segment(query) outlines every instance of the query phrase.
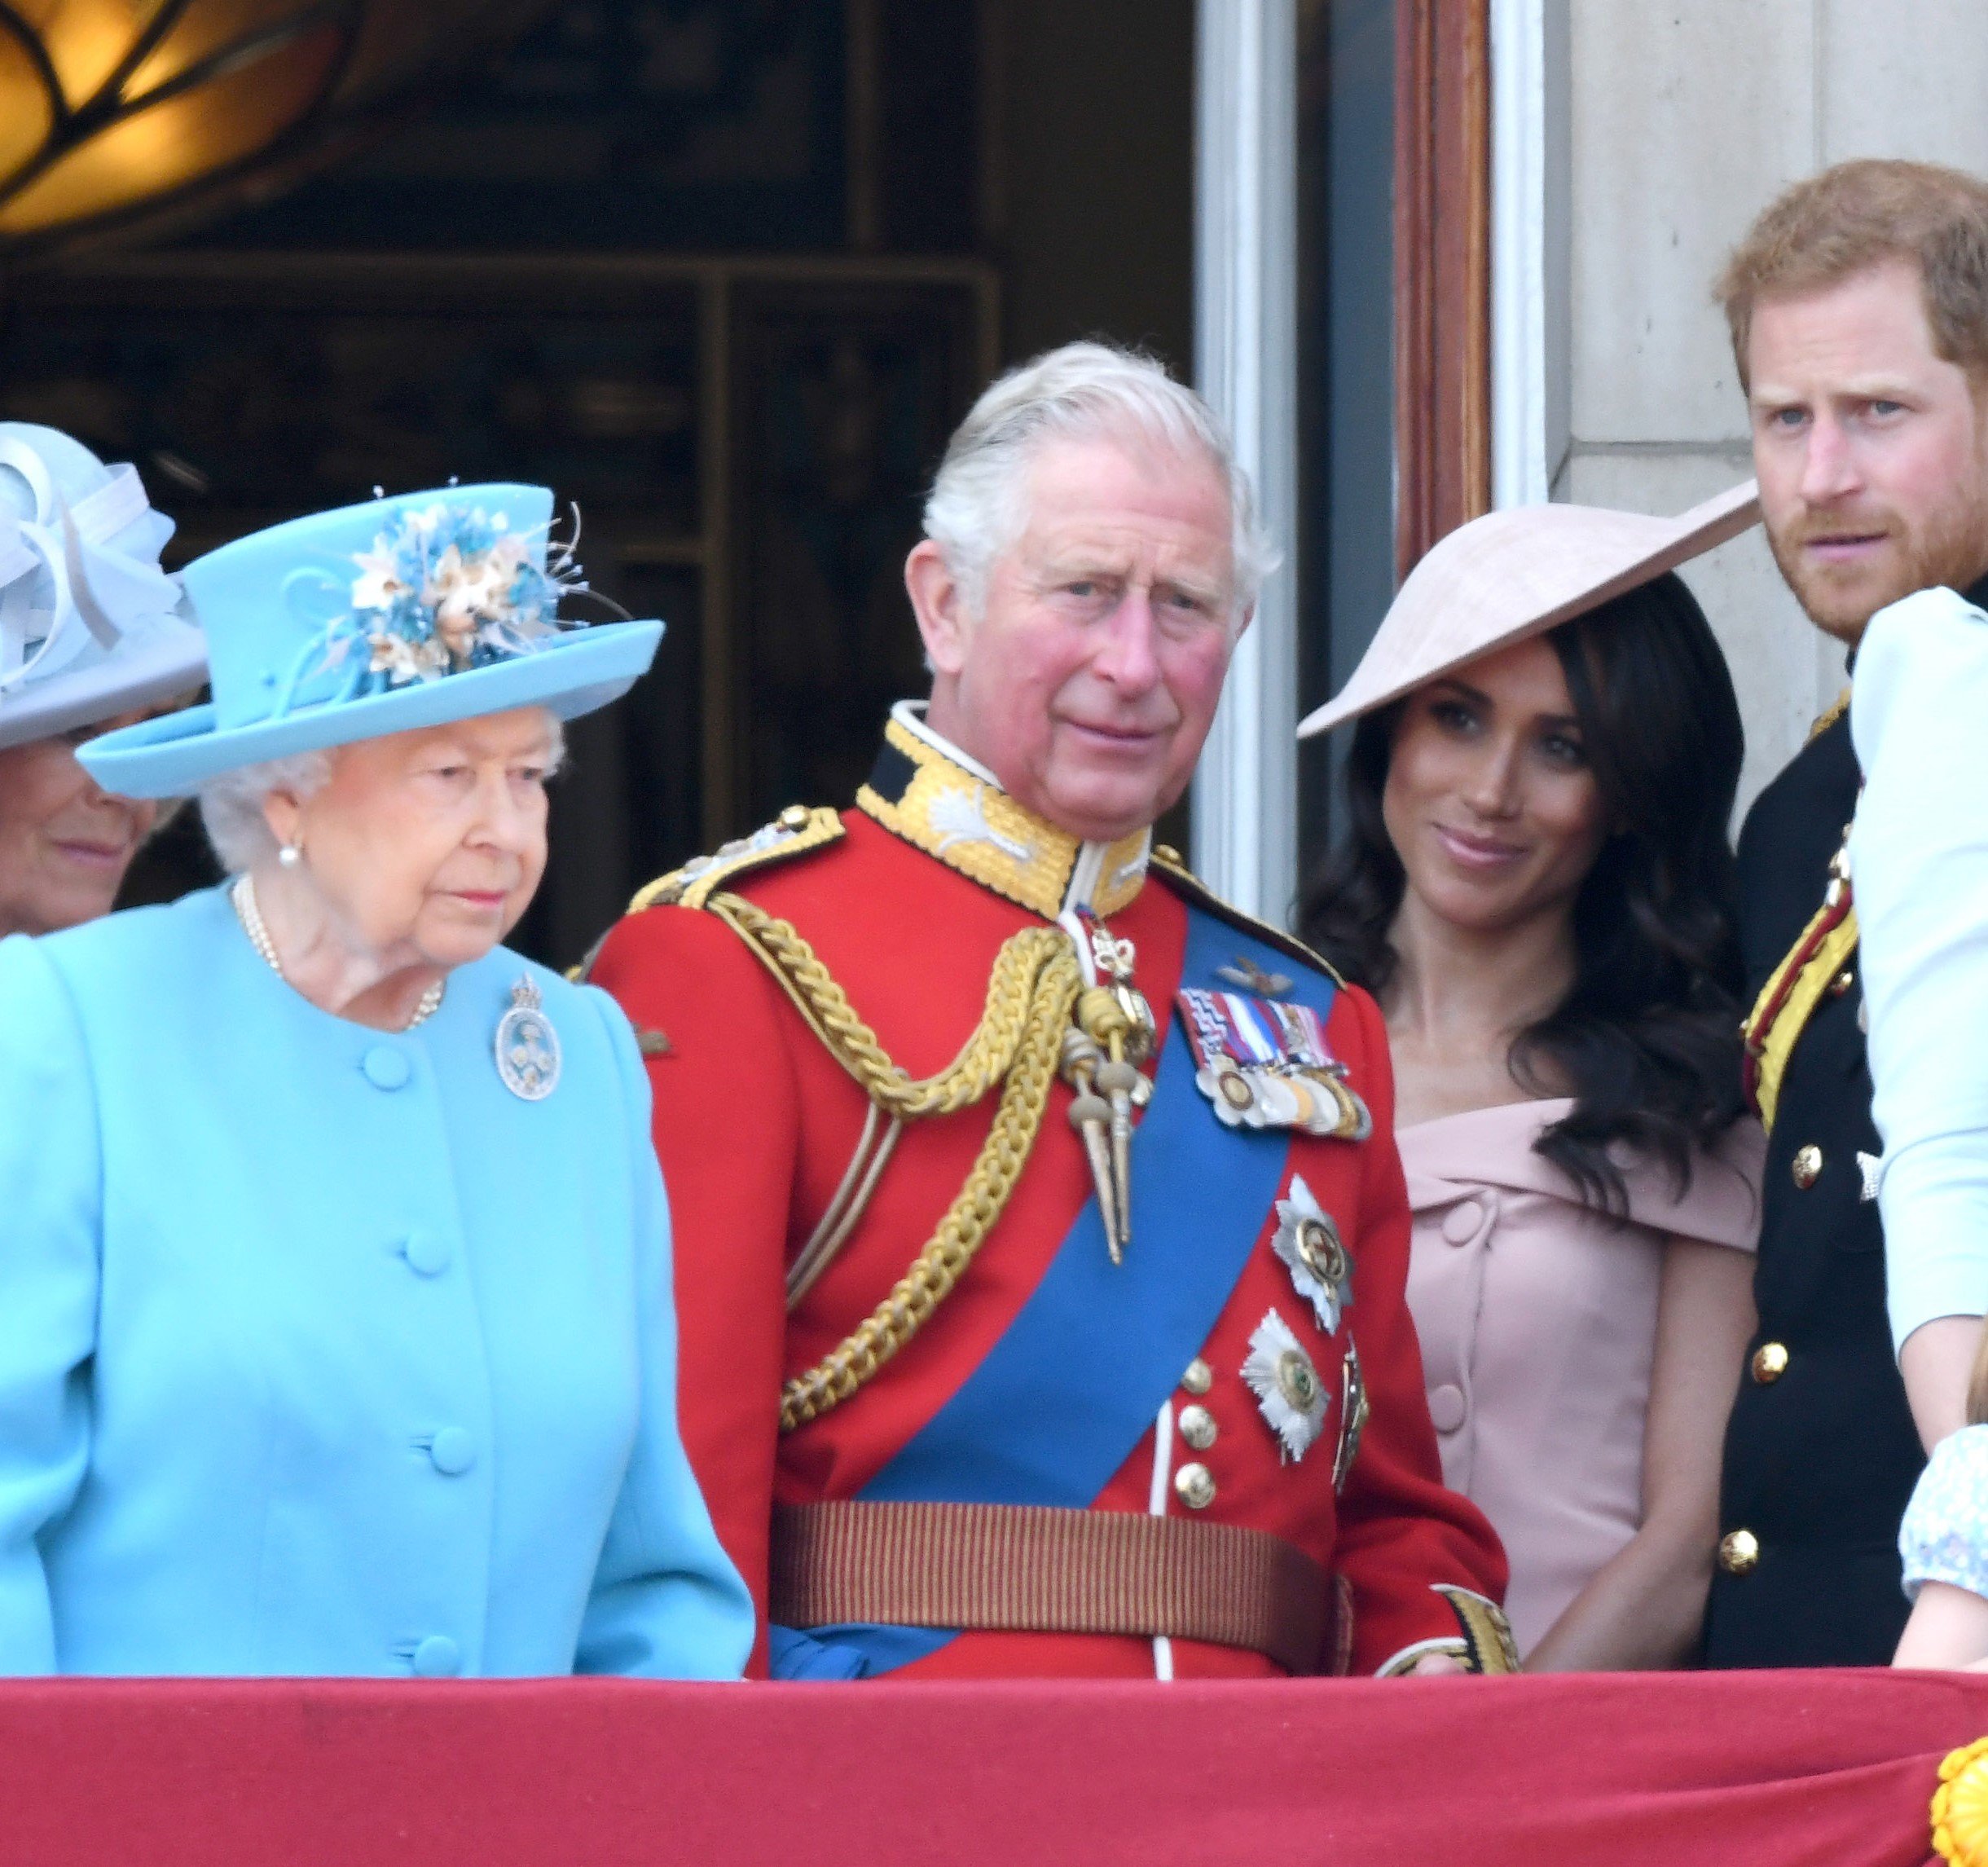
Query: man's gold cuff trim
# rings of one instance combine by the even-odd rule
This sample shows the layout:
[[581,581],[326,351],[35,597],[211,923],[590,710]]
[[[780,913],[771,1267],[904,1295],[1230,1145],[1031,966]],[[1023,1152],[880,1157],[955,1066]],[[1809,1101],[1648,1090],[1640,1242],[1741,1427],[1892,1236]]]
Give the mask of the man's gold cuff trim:
[[1459,1587],[1436,1583],[1433,1589],[1448,1601],[1459,1623],[1467,1649],[1465,1656],[1467,1669],[1480,1675],[1516,1674],[1522,1667],[1508,1620],[1501,1607],[1486,1596]]

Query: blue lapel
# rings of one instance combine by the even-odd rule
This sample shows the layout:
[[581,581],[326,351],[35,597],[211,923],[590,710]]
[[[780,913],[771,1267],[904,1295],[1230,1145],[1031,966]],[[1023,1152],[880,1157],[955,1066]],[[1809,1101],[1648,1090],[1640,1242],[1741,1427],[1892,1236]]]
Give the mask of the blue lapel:
[[[1178,1017],[1171,1015],[1152,1100],[1138,1127],[1133,1153],[1132,1243],[1122,1266],[1111,1264],[1095,1199],[1087,1201],[1041,1281],[999,1341],[954,1394],[859,1495],[868,1501],[929,1500],[1088,1508],[1132,1454],[1225,1309],[1284,1182],[1289,1135],[1224,1127],[1194,1081],[1195,1059]],[[1215,969],[1242,958],[1297,977],[1289,997],[1328,1016],[1336,993],[1332,982],[1190,903],[1181,986],[1224,987]],[[948,1630],[845,1626],[811,1629],[807,1642],[853,1649],[864,1663],[829,1669],[842,1676],[889,1671],[947,1644]],[[823,1676],[814,1655],[781,1676]]]

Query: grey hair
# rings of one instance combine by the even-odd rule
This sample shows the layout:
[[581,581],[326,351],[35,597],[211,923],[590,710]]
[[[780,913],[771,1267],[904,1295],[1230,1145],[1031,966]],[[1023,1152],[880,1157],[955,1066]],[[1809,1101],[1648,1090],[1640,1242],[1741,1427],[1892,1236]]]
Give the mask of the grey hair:
[[[229,874],[240,874],[276,855],[279,847],[263,812],[264,800],[275,791],[285,790],[301,801],[313,795],[329,781],[336,747],[308,751],[222,773],[200,787],[197,795],[204,827],[218,859]],[[564,722],[548,711],[550,743],[546,773],[548,778],[559,770],[566,753]]]
[[279,846],[263,813],[263,801],[275,790],[286,790],[302,800],[323,788],[331,777],[332,757],[331,751],[319,748],[224,772],[200,787],[197,795],[204,828],[222,865],[230,875],[245,873],[276,854]]
[[1280,562],[1280,553],[1256,517],[1253,491],[1221,418],[1194,390],[1175,381],[1156,359],[1141,352],[1093,340],[1066,344],[1012,368],[985,390],[952,437],[923,510],[925,535],[939,547],[973,615],[982,610],[993,563],[1027,529],[1024,480],[1040,446],[1052,438],[1088,440],[1135,434],[1183,454],[1200,453],[1225,483],[1232,518],[1232,629],[1254,608],[1263,580]]

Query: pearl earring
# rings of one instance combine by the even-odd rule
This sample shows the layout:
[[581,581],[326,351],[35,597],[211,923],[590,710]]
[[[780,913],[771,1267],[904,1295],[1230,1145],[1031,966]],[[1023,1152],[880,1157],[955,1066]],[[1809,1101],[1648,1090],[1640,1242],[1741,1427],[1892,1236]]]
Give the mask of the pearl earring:
[[293,869],[300,864],[302,859],[302,851],[300,844],[284,844],[279,850],[279,861],[283,867]]

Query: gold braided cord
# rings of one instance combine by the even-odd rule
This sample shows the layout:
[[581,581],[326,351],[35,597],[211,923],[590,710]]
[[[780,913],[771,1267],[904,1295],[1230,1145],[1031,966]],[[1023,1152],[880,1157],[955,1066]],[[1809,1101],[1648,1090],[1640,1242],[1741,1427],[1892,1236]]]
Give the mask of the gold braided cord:
[[954,1288],[1001,1213],[1029,1158],[1057,1073],[1062,1036],[1077,984],[1075,958],[1066,943],[1067,964],[1045,967],[1018,1056],[1005,1082],[994,1121],[967,1180],[908,1271],[867,1319],[815,1367],[785,1384],[781,1398],[781,1430],[791,1431],[850,1398],[907,1343]]
[[1071,999],[1080,981],[1074,951],[1062,930],[1048,927],[1024,929],[1004,942],[992,967],[982,1019],[952,1062],[933,1077],[914,1080],[890,1057],[805,938],[790,924],[734,894],[713,896],[707,908],[733,927],[772,971],[822,1043],[885,1113],[906,1120],[957,1112],[977,1103],[1009,1073],[1017,1055],[1045,972],[1053,966],[1071,982]]
[[881,1109],[904,1119],[955,1112],[980,1101],[997,1081],[1003,1087],[994,1119],[968,1178],[910,1267],[874,1310],[823,1360],[784,1385],[781,1405],[781,1430],[788,1433],[848,1399],[910,1340],[953,1289],[999,1218],[1030,1157],[1058,1072],[1062,1042],[1083,980],[1076,951],[1060,929],[1027,928],[1009,938],[996,959],[982,1020],[952,1064],[933,1077],[913,1080],[887,1054],[797,930],[736,895],[715,895],[707,903],[767,965],[816,1035]]

